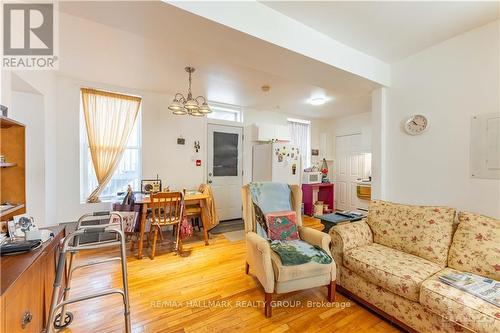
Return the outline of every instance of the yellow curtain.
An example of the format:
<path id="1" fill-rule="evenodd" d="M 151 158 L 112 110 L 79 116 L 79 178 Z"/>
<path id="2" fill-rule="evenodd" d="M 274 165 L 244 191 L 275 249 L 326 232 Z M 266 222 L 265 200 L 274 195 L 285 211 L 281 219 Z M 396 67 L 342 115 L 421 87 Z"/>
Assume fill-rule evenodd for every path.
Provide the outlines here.
<path id="1" fill-rule="evenodd" d="M 86 125 L 88 141 L 93 164 L 98 184 L 97 188 L 87 197 L 87 202 L 99 202 L 99 196 L 113 175 L 115 170 L 121 159 L 138 113 L 141 101 L 140 97 L 126 95 L 85 88 L 81 88 L 84 116 Z"/>

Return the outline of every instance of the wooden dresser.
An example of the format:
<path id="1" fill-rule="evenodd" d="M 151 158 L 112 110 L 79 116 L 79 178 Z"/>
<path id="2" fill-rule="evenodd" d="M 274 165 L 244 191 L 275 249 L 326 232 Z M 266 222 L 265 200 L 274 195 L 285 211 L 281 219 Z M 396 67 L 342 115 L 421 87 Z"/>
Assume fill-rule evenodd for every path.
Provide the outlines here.
<path id="1" fill-rule="evenodd" d="M 13 333 L 20 332 L 39 333 L 45 328 L 48 315 L 56 269 L 59 242 L 64 236 L 64 226 L 49 227 L 53 232 L 55 237 L 45 243 L 37 250 L 27 253 L 0 257 L 1 290 L 0 307 L 1 308 L 0 333 Z"/>

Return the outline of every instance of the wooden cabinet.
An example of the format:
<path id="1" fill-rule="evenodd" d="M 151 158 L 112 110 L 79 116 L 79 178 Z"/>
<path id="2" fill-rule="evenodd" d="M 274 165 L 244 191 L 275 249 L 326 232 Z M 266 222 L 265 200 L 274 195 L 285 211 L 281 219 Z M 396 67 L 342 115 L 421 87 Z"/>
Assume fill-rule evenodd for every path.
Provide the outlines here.
<path id="1" fill-rule="evenodd" d="M 5 295 L 3 304 L 5 305 L 5 327 L 4 332 L 8 333 L 27 332 L 41 332 L 43 324 L 42 297 L 42 286 L 43 282 L 42 275 L 42 265 L 41 261 L 37 261 L 23 274 L 22 274 L 16 282 Z"/>
<path id="2" fill-rule="evenodd" d="M 59 226 L 50 228 L 56 236 L 45 243 L 37 250 L 24 254 L 5 256 L 0 259 L 1 279 L 1 292 L 0 305 L 1 311 L 0 332 L 5 333 L 27 332 L 40 333 L 46 325 L 51 298 L 56 266 L 56 260 L 58 252 L 58 245 L 64 234 L 64 228 Z"/>
<path id="3" fill-rule="evenodd" d="M 15 216 L 26 212 L 25 206 L 26 204 L 25 181 L 25 125 L 11 119 L 0 116 L 0 154 L 4 157 L 5 161 L 0 161 L 0 195 L 2 204 L 9 203 L 10 207 L 4 206 L 0 212 L 0 221 L 6 221 Z"/>

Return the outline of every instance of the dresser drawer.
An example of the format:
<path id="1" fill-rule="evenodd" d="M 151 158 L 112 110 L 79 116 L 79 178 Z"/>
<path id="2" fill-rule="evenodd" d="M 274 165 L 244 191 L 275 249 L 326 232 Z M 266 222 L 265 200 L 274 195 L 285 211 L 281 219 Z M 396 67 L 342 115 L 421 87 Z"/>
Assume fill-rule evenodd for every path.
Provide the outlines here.
<path id="1" fill-rule="evenodd" d="M 43 286 L 42 271 L 42 261 L 35 261 L 27 271 L 19 277 L 15 284 L 2 296 L 2 304 L 4 311 L 4 333 L 14 333 L 21 332 L 38 333 L 42 331 L 43 323 L 42 299 L 43 295 L 42 290 Z"/>

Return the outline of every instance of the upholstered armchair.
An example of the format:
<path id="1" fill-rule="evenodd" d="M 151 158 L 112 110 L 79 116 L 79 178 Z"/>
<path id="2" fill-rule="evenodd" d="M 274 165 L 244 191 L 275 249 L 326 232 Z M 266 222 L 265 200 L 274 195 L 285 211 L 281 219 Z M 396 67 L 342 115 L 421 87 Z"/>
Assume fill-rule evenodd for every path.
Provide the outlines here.
<path id="1" fill-rule="evenodd" d="M 335 292 L 336 266 L 334 261 L 329 264 L 321 264 L 314 262 L 299 265 L 287 266 L 282 265 L 280 257 L 272 251 L 269 241 L 257 234 L 256 221 L 251 192 L 249 185 L 242 186 L 243 216 L 245 224 L 246 240 L 246 274 L 253 273 L 264 288 L 265 296 L 265 317 L 272 317 L 272 297 L 274 293 L 280 294 L 300 290 L 323 286 L 328 286 L 328 301 L 332 303 L 335 299 Z M 296 185 L 290 185 L 290 198 L 292 210 L 296 212 L 297 223 L 300 239 L 310 244 L 319 246 L 331 256 L 330 248 L 331 237 L 327 234 L 315 229 L 302 226 L 301 206 L 302 194 L 300 186 Z"/>

